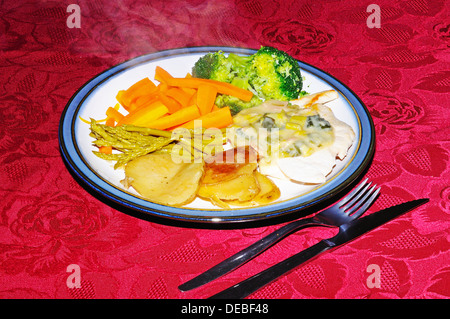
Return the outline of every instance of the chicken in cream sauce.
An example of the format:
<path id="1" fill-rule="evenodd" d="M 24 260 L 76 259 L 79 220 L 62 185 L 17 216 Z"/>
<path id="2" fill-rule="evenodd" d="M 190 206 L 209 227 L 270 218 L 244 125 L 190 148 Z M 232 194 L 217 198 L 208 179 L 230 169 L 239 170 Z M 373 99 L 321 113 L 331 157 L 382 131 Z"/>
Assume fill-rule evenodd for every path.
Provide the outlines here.
<path id="1" fill-rule="evenodd" d="M 356 135 L 350 126 L 336 118 L 331 109 L 324 105 L 326 103 L 337 98 L 338 94 L 334 91 L 325 91 L 289 102 L 267 101 L 258 106 L 242 111 L 234 117 L 234 123 L 230 129 L 230 141 L 233 146 L 249 145 L 256 150 L 261 158 L 259 162 L 259 169 L 262 174 L 276 178 L 287 179 L 297 182 L 312 184 L 325 182 L 327 176 L 332 170 L 335 165 L 336 158 L 343 160 Z"/>

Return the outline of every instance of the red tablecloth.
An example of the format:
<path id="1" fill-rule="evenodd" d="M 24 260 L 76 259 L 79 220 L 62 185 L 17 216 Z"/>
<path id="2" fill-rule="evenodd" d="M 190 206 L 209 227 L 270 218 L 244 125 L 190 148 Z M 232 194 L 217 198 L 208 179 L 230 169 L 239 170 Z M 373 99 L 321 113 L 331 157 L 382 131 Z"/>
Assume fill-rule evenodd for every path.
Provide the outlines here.
<path id="1" fill-rule="evenodd" d="M 326 71 L 349 86 L 365 103 L 373 118 L 376 130 L 376 153 L 365 177 L 381 185 L 381 194 L 371 211 L 416 198 L 429 197 L 429 203 L 337 250 L 325 254 L 252 295 L 251 298 L 448 298 L 450 294 L 449 238 L 450 214 L 449 157 L 450 26 L 448 18 L 450 2 L 426 0 L 375 1 L 380 9 L 380 28 L 369 28 L 367 20 L 374 11 L 366 12 L 371 1 L 264 1 L 248 0 L 130 1 L 9 1 L 0 3 L 0 142 L 0 298 L 205 298 L 305 248 L 330 234 L 331 230 L 311 228 L 292 235 L 238 270 L 202 288 L 184 293 L 178 291 L 177 286 L 276 229 L 281 225 L 239 229 L 195 229 L 159 224 L 135 218 L 108 206 L 91 195 L 75 181 L 64 165 L 58 146 L 58 121 L 67 102 L 80 86 L 97 74 L 116 64 L 139 55 L 172 48 L 213 45 L 258 48 L 262 45 L 270 45 L 286 51 L 296 58 Z M 80 28 L 69 28 L 67 22 L 73 12 L 68 6 L 73 3 L 80 5 Z M 80 271 L 81 288 L 69 287 L 75 267 Z M 373 287 L 371 264 L 380 268 L 379 287 Z"/>

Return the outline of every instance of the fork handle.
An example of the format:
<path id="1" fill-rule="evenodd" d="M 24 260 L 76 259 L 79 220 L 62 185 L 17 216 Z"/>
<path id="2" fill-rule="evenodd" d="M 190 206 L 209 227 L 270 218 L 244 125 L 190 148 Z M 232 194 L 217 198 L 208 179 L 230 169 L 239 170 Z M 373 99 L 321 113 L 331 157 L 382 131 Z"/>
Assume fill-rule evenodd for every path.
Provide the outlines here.
<path id="1" fill-rule="evenodd" d="M 181 291 L 191 290 L 218 278 L 228 273 L 237 268 L 258 255 L 289 234 L 302 228 L 313 225 L 320 226 L 325 226 L 313 218 L 302 219 L 289 223 L 261 239 L 253 244 L 230 257 L 203 273 L 183 284 L 178 287 Z"/>
<path id="2" fill-rule="evenodd" d="M 302 251 L 267 269 L 243 281 L 216 294 L 208 299 L 241 299 L 248 296 L 254 292 L 270 283 L 276 279 L 292 270 L 298 266 L 333 247 L 323 239 L 322 241 Z"/>

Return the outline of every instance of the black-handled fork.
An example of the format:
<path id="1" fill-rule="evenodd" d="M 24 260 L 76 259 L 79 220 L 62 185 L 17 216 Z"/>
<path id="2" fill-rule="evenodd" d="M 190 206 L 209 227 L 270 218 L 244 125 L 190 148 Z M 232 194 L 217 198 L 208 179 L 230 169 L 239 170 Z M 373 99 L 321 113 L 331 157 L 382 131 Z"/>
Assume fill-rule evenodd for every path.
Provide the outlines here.
<path id="1" fill-rule="evenodd" d="M 364 213 L 375 199 L 379 191 L 375 185 L 370 188 L 371 184 L 366 179 L 344 198 L 334 205 L 326 209 L 310 218 L 302 219 L 289 223 L 255 243 L 225 260 L 212 268 L 183 284 L 178 287 L 181 291 L 187 291 L 199 287 L 228 273 L 237 268 L 258 255 L 286 236 L 305 227 L 310 226 L 338 227 L 351 221 L 356 219 Z"/>

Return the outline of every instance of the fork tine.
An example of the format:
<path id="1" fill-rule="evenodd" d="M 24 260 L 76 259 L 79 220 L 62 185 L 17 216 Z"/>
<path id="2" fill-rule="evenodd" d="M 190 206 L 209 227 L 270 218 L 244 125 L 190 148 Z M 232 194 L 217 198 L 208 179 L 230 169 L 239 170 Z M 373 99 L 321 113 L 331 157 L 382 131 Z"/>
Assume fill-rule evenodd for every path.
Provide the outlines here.
<path id="1" fill-rule="evenodd" d="M 370 183 L 366 185 L 362 191 L 358 193 L 357 197 L 353 198 L 351 202 L 348 203 L 348 204 L 340 208 L 347 212 L 347 214 L 350 214 L 354 212 L 370 195 L 376 185 L 370 189 L 369 188 L 371 184 L 372 183 Z"/>
<path id="2" fill-rule="evenodd" d="M 368 178 L 366 178 L 350 193 L 339 202 L 339 206 L 345 205 L 345 204 L 349 201 L 364 187 L 368 180 Z"/>
<path id="3" fill-rule="evenodd" d="M 380 187 L 376 188 L 376 185 L 374 185 L 367 194 L 363 200 L 358 203 L 359 204 L 365 203 L 364 204 L 364 205 L 359 208 L 352 216 L 352 217 L 357 218 L 361 215 L 369 208 L 376 198 L 380 190 Z M 352 213 L 356 208 L 358 207 L 352 207 Z M 370 195 L 369 199 L 366 198 Z"/>
<path id="4" fill-rule="evenodd" d="M 345 204 L 346 205 L 340 208 L 345 211 L 347 210 L 360 200 L 365 194 L 369 188 L 371 186 L 372 182 L 367 183 L 369 184 L 364 185 L 364 188 L 359 191 L 349 202 Z"/>
<path id="5" fill-rule="evenodd" d="M 347 210 L 352 206 L 359 204 L 358 203 L 363 201 L 363 200 L 368 197 L 363 197 L 365 195 L 372 183 L 373 182 L 369 182 L 352 200 L 343 207 L 341 207 L 342 210 L 347 211 L 349 215 L 352 212 Z M 362 196 L 363 198 L 361 201 Z"/>

